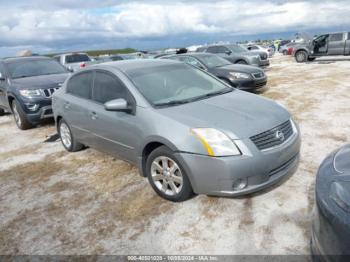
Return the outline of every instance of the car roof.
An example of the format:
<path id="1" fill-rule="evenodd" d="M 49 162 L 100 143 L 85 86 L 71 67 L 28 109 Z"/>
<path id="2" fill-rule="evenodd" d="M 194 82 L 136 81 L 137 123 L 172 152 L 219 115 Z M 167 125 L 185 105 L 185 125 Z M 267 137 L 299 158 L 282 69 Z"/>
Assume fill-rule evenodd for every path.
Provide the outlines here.
<path id="1" fill-rule="evenodd" d="M 27 61 L 42 60 L 51 60 L 52 58 L 44 56 L 30 56 L 26 57 L 14 57 L 4 58 L 0 60 L 1 61 L 3 61 L 5 63 L 10 63 L 23 61 Z"/>
<path id="2" fill-rule="evenodd" d="M 136 59 L 132 60 L 125 60 L 109 62 L 94 65 L 89 67 L 90 68 L 103 68 L 108 67 L 117 69 L 124 72 L 131 70 L 136 70 L 142 68 L 156 67 L 158 66 L 176 64 L 181 63 L 179 62 L 174 60 L 158 59 Z"/>

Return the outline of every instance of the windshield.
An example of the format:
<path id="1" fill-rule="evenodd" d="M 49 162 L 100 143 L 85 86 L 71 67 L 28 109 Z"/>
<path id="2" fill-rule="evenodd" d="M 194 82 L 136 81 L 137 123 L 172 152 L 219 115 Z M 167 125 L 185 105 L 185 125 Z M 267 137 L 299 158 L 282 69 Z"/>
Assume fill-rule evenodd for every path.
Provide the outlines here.
<path id="1" fill-rule="evenodd" d="M 88 55 L 84 54 L 74 54 L 72 55 L 68 55 L 65 57 L 65 61 L 67 64 L 71 63 L 75 63 L 86 62 L 91 61 Z"/>
<path id="2" fill-rule="evenodd" d="M 49 59 L 45 59 L 41 60 L 32 60 L 12 62 L 7 64 L 7 68 L 12 79 L 20 78 L 36 76 L 43 75 L 56 74 L 60 74 L 67 73 L 67 70 L 60 64 L 57 61 Z"/>
<path id="3" fill-rule="evenodd" d="M 234 53 L 243 53 L 248 51 L 247 49 L 241 46 L 237 45 L 228 45 L 227 47 Z"/>
<path id="4" fill-rule="evenodd" d="M 229 87 L 200 70 L 186 64 L 173 64 L 170 65 L 151 67 L 133 70 L 130 70 L 126 72 L 137 88 L 148 101 L 155 106 L 172 105 L 186 103 L 216 95 L 223 93 L 232 91 L 234 88 Z"/>
<path id="5" fill-rule="evenodd" d="M 204 55 L 206 56 L 201 56 L 199 57 L 202 62 L 209 68 L 217 67 L 221 67 L 226 65 L 230 65 L 231 63 L 227 61 L 227 60 L 216 55 Z"/>

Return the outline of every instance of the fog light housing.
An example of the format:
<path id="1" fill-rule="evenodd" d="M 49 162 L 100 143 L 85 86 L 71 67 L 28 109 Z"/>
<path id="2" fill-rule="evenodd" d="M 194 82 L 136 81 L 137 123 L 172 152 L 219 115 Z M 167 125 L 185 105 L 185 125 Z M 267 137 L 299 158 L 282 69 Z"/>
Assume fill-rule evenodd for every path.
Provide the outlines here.
<path id="1" fill-rule="evenodd" d="M 33 112 L 38 110 L 39 106 L 39 104 L 26 104 L 26 108 L 27 106 L 28 110 L 33 111 Z"/>
<path id="2" fill-rule="evenodd" d="M 240 178 L 235 181 L 234 182 L 232 186 L 234 190 L 239 191 L 237 190 L 242 190 L 247 187 L 247 185 L 248 183 L 246 178 Z"/>

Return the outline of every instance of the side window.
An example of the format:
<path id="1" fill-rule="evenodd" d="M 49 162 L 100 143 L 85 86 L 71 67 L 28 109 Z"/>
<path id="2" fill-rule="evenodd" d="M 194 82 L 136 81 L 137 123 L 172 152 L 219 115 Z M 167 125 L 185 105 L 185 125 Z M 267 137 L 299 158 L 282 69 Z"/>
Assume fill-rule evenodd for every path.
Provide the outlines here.
<path id="1" fill-rule="evenodd" d="M 218 51 L 218 47 L 216 46 L 211 46 L 207 48 L 207 52 L 212 53 L 220 53 Z"/>
<path id="2" fill-rule="evenodd" d="M 67 93 L 77 96 L 82 98 L 89 99 L 91 98 L 91 94 L 93 74 L 92 71 L 88 71 L 90 72 L 84 72 L 76 75 L 71 78 L 67 84 Z"/>
<path id="3" fill-rule="evenodd" d="M 332 41 L 342 41 L 343 39 L 343 33 L 336 33 L 338 34 L 334 34 L 330 35 L 330 36 L 329 40 Z"/>
<path id="4" fill-rule="evenodd" d="M 229 51 L 226 47 L 222 46 L 218 46 L 218 53 L 224 53 L 228 51 Z"/>
<path id="5" fill-rule="evenodd" d="M 101 72 L 96 70 L 95 77 L 93 91 L 93 98 L 96 102 L 103 103 L 103 104 L 114 99 L 122 98 L 127 99 L 127 91 L 123 84 L 114 76 L 109 73 Z"/>
<path id="6" fill-rule="evenodd" d="M 350 32 L 348 32 L 348 35 L 347 40 L 350 40 Z"/>

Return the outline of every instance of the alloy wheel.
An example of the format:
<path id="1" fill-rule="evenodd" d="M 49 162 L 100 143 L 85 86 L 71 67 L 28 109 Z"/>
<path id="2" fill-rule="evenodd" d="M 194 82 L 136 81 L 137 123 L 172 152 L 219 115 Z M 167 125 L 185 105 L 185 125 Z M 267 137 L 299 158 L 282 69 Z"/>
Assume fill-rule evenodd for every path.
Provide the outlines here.
<path id="1" fill-rule="evenodd" d="M 66 123 L 61 123 L 60 128 L 60 135 L 62 142 L 66 148 L 70 148 L 72 144 L 71 132 L 70 132 L 69 128 Z"/>
<path id="2" fill-rule="evenodd" d="M 155 158 L 151 165 L 151 176 L 154 183 L 157 188 L 163 193 L 169 196 L 173 196 L 178 194 L 181 190 L 183 186 L 183 176 L 181 170 L 178 165 L 175 161 L 168 157 L 162 156 L 158 156 L 160 157 Z"/>

